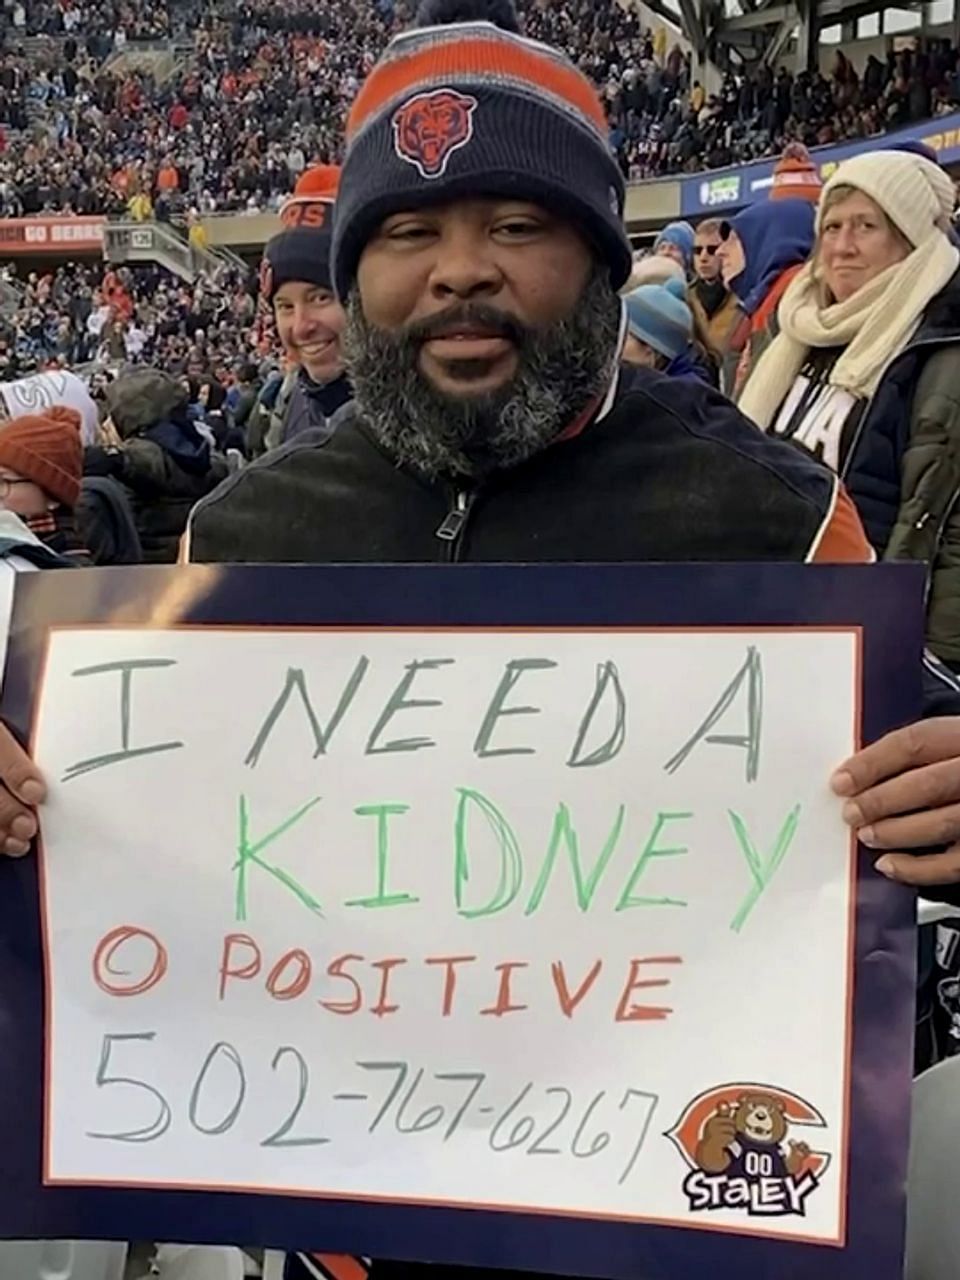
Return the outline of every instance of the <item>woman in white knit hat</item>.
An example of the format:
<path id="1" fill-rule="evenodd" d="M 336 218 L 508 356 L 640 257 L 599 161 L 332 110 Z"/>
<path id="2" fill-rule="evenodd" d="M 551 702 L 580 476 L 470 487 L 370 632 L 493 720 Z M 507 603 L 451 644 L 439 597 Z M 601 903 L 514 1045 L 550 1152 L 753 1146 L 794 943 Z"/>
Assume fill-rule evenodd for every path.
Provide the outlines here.
<path id="1" fill-rule="evenodd" d="M 763 429 L 797 441 L 841 473 L 879 557 L 924 561 L 930 569 L 928 639 L 936 654 L 960 671 L 960 262 L 960 253 L 949 231 L 956 196 L 952 180 L 940 167 L 917 155 L 893 150 L 864 153 L 842 164 L 825 187 L 819 208 L 814 256 L 789 287 L 778 308 L 780 331 L 753 369 L 739 399 L 740 408 Z"/>

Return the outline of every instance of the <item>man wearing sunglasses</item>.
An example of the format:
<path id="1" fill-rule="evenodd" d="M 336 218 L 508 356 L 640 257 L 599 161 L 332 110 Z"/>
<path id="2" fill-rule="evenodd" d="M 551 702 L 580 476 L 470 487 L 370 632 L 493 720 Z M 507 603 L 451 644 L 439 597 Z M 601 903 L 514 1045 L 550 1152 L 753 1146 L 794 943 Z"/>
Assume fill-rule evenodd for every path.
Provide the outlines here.
<path id="1" fill-rule="evenodd" d="M 718 251 L 721 241 L 721 225 L 719 220 L 712 219 L 702 223 L 696 230 L 694 250 L 694 280 L 688 291 L 688 301 L 695 315 L 700 333 L 718 360 L 722 362 L 731 332 L 738 315 L 737 299 L 727 288 L 722 279 Z"/>

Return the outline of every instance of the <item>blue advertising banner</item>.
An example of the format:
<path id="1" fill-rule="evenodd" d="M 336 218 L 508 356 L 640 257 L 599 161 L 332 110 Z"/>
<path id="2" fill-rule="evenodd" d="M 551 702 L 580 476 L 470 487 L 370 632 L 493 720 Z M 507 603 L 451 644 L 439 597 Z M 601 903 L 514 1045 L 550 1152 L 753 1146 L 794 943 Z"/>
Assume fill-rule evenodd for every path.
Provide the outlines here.
<path id="1" fill-rule="evenodd" d="M 681 212 L 684 217 L 701 217 L 725 213 L 766 198 L 771 187 L 775 158 L 739 166 L 705 172 L 681 180 Z M 827 180 L 842 161 L 865 151 L 881 149 L 903 141 L 921 141 L 936 151 L 940 164 L 947 165 L 960 162 L 960 112 L 889 133 L 833 146 L 814 149 L 811 154 L 823 179 Z"/>
<path id="2" fill-rule="evenodd" d="M 23 574 L 18 583 L 2 712 L 31 745 L 50 786 L 37 857 L 0 864 L 0 1074 L 8 1104 L 0 1155 L 0 1236 L 113 1238 L 240 1243 L 376 1258 L 637 1279 L 901 1280 L 914 995 L 913 896 L 878 876 L 843 824 L 827 778 L 849 753 L 917 714 L 923 572 L 909 566 L 192 567 Z"/>

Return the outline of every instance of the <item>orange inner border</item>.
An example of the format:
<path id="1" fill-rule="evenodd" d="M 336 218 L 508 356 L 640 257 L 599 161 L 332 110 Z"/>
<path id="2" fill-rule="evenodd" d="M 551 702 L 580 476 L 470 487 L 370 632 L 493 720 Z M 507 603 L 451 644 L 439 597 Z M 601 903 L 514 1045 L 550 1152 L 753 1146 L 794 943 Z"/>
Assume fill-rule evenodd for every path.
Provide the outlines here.
<path id="1" fill-rule="evenodd" d="M 50 1171 L 52 1088 L 52 984 L 47 896 L 47 871 L 42 836 L 37 842 L 44 980 L 44 1121 L 42 1186 L 243 1193 L 374 1204 L 397 1204 L 419 1207 L 491 1211 L 523 1216 L 628 1222 L 843 1248 L 847 1242 L 850 1125 L 851 1109 L 854 983 L 856 930 L 857 841 L 851 830 L 848 863 L 848 940 L 844 979 L 847 994 L 844 1039 L 843 1122 L 839 1131 L 841 1146 L 839 1165 L 839 1232 L 835 1238 L 754 1229 L 711 1221 L 497 1203 L 306 1190 L 301 1187 L 266 1187 L 249 1184 L 54 1178 Z M 206 624 L 149 625 L 97 623 L 48 627 L 41 665 L 30 736 L 31 754 L 35 747 L 52 635 L 76 631 L 175 631 L 346 634 L 386 633 L 473 634 L 678 634 L 845 634 L 855 636 L 853 749 L 862 747 L 863 627 L 852 625 L 822 626 L 702 626 L 579 627 L 389 626 L 266 626 Z"/>

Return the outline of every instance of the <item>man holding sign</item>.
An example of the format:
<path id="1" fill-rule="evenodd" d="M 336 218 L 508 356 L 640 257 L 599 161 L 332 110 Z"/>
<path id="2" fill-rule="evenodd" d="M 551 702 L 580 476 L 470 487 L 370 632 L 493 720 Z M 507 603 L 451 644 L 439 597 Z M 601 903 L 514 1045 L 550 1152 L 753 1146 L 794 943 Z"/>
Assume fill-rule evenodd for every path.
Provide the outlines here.
<path id="1" fill-rule="evenodd" d="M 333 252 L 334 278 L 349 313 L 346 339 L 359 414 L 328 443 L 294 445 L 243 471 L 197 507 L 187 533 L 188 558 L 194 562 L 793 561 L 866 563 L 875 558 L 850 501 L 826 469 L 756 431 L 733 406 L 703 388 L 617 367 L 623 328 L 617 290 L 630 273 L 631 253 L 622 225 L 623 179 L 607 151 L 601 107 L 588 83 L 563 56 L 500 28 L 455 21 L 428 42 L 417 28 L 396 38 L 368 79 L 351 112 Z M 942 717 L 908 727 L 858 753 L 833 778 L 847 818 L 865 844 L 882 852 L 877 870 L 940 897 L 960 881 L 960 721 Z M 38 828 L 33 809 L 45 796 L 44 780 L 6 732 L 0 748 L 0 838 L 8 855 L 25 855 Z M 925 663 L 928 711 L 960 713 L 960 691 L 938 663 Z M 517 90 L 493 81 L 493 59 L 514 59 Z M 427 26 L 446 22 L 442 2 L 422 15 Z M 563 109 L 539 86 L 556 83 Z M 466 49 L 458 77 L 445 68 Z M 429 91 L 437 76 L 456 91 Z M 502 138 L 517 140 L 508 164 Z M 947 847 L 918 858 L 911 850 Z"/>
<path id="2" fill-rule="evenodd" d="M 700 387 L 618 367 L 623 325 L 616 291 L 630 274 L 631 252 L 622 224 L 623 180 L 608 152 L 602 108 L 587 82 L 560 53 L 520 40 L 508 6 L 494 6 L 496 28 L 463 22 L 463 5 L 427 2 L 416 29 L 396 38 L 369 77 L 350 113 L 333 248 L 333 280 L 348 313 L 345 342 L 359 415 L 324 447 L 306 443 L 245 471 L 196 509 L 188 531 L 188 559 L 201 562 L 664 561 L 788 560 L 865 563 L 875 557 L 846 493 L 820 469 L 761 437 L 731 405 Z M 863 752 L 838 773 L 833 784 L 864 844 L 889 852 L 877 864 L 883 874 L 932 890 L 960 881 L 960 846 L 919 858 L 901 851 L 960 840 L 960 722 L 946 719 L 910 727 Z M 930 711 L 960 713 L 960 694 L 948 674 L 932 662 L 925 671 Z M 512 84 L 494 79 L 502 58 L 511 68 Z"/>
<path id="3" fill-rule="evenodd" d="M 462 21 L 464 5 L 441 3 L 422 15 L 425 27 L 396 38 L 358 96 L 351 113 L 333 249 L 333 278 L 347 311 L 346 346 L 358 413 L 325 444 L 292 444 L 242 473 L 197 507 L 188 530 L 186 558 L 198 562 L 325 563 L 736 561 L 867 563 L 874 558 L 857 517 L 834 477 L 810 459 L 756 431 L 730 404 L 703 388 L 617 367 L 623 328 L 616 291 L 630 273 L 630 251 L 622 228 L 623 180 L 607 151 L 605 118 L 594 91 L 563 55 L 518 37 L 511 15 L 498 6 L 498 23 Z M 892 879 L 944 887 L 960 877 L 960 722 L 947 715 L 893 733 L 840 765 L 832 783 L 863 843 L 884 852 L 877 868 Z M 806 1122 L 802 1100 L 741 1088 L 706 1100 L 714 1118 L 683 1117 L 675 1141 L 683 1144 L 687 1119 L 706 1145 L 690 1147 L 692 1196 L 727 1194 L 731 1180 L 799 1169 L 810 1153 L 788 1135 Z M 32 807 L 43 800 L 44 780 L 8 737 L 0 748 L 0 831 L 7 854 L 25 854 L 37 829 Z M 947 713 L 960 708 L 956 688 L 930 667 L 930 706 Z M 947 851 L 916 857 L 911 851 L 935 845 Z M 793 1187 L 802 1211 L 803 1177 Z"/>

